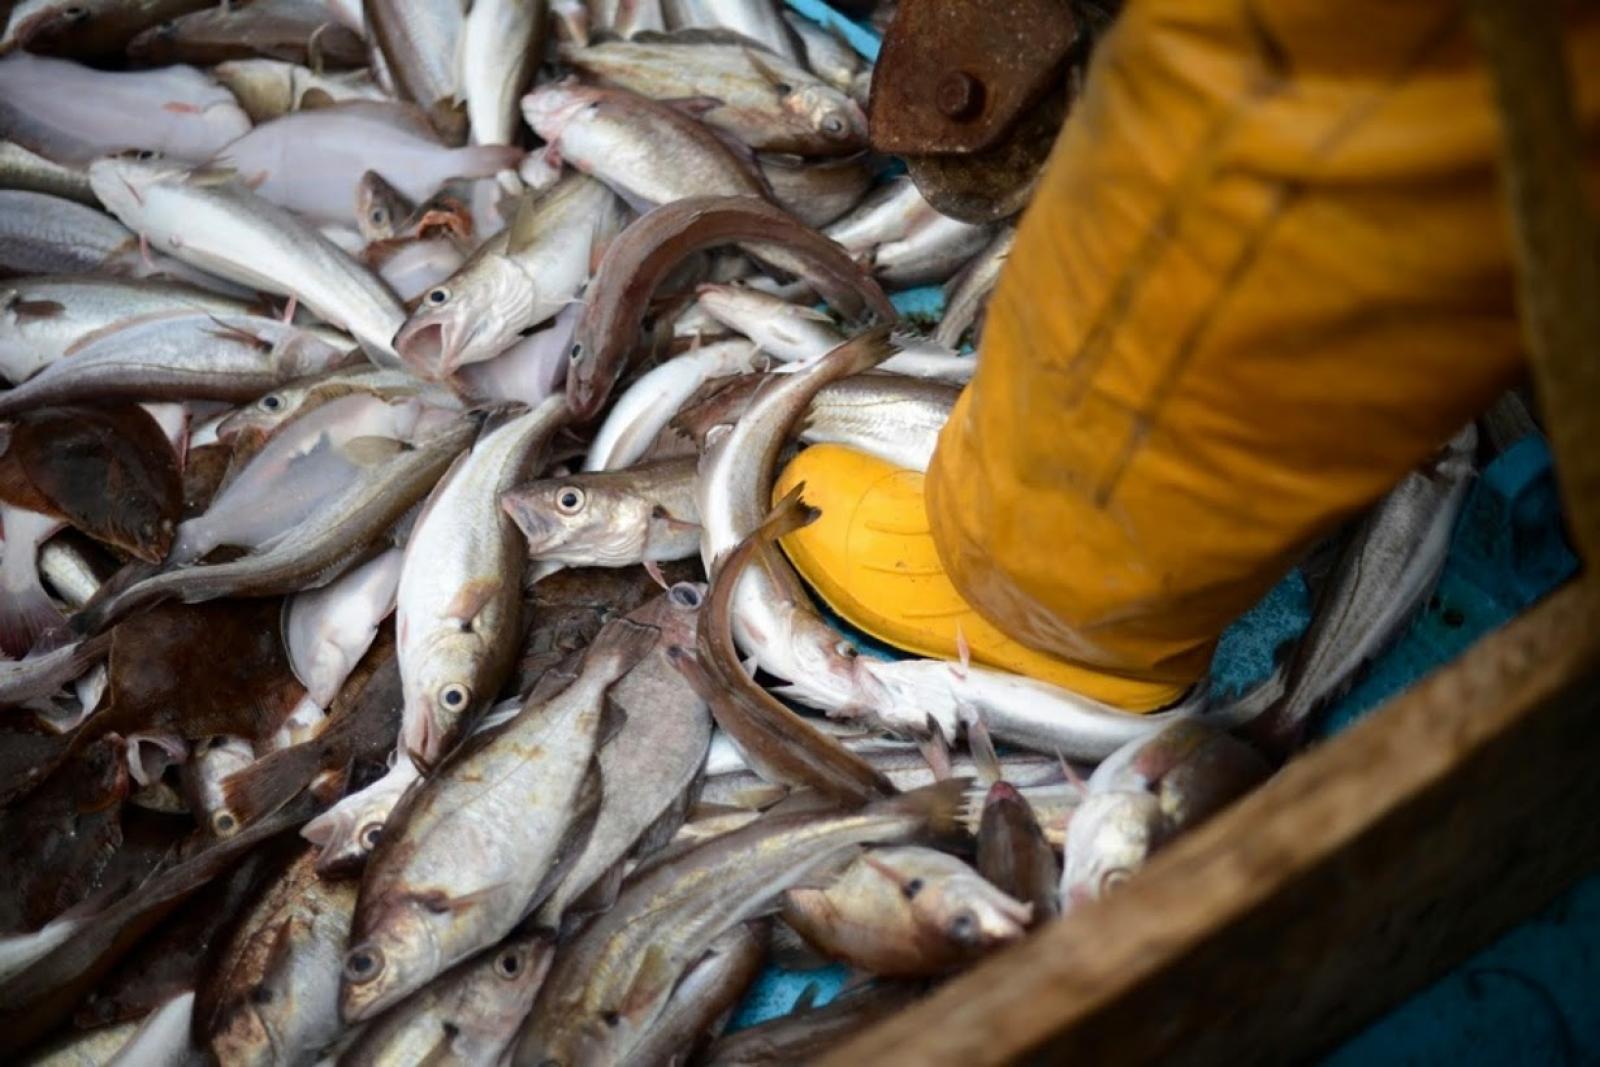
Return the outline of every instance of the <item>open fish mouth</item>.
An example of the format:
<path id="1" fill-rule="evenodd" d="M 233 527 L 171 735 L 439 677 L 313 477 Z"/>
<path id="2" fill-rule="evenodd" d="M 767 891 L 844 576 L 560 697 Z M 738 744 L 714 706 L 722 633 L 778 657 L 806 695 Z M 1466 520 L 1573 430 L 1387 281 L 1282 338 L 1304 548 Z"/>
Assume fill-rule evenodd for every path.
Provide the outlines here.
<path id="1" fill-rule="evenodd" d="M 445 324 L 435 321 L 426 321 L 402 330 L 395 340 L 395 347 L 403 362 L 416 371 L 429 377 L 442 377 L 450 373 L 446 365 L 453 346 L 447 345 Z"/>

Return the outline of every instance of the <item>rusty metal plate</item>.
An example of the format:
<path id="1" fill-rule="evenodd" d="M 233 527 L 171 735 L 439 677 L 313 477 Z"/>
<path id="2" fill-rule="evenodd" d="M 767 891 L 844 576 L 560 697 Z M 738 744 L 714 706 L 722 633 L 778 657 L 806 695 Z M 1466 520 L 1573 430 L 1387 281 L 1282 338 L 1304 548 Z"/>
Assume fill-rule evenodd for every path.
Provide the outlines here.
<path id="1" fill-rule="evenodd" d="M 872 146 L 883 152 L 908 155 L 979 152 L 997 146 L 1016 122 L 1060 79 L 1078 35 L 1078 22 L 1065 0 L 901 0 L 874 71 L 871 91 L 870 130 Z"/>
<path id="2" fill-rule="evenodd" d="M 990 224 L 1018 214 L 1029 202 L 1069 108 L 1070 96 L 1066 85 L 1050 93 L 1030 110 L 999 143 L 986 151 L 968 154 L 948 154 L 904 157 L 910 175 L 922 194 L 939 212 L 972 224 Z"/>

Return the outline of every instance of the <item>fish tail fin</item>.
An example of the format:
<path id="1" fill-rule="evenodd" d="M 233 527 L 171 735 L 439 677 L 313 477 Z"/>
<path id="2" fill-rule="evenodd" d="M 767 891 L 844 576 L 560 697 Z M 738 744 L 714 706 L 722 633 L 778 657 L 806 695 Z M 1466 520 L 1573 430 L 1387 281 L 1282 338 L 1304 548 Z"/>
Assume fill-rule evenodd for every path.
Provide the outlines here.
<path id="1" fill-rule="evenodd" d="M 7 658 L 22 659 L 32 651 L 53 648 L 67 638 L 66 619 L 50 599 L 32 568 L 0 569 L 0 622 L 0 650 Z"/>
<path id="2" fill-rule="evenodd" d="M 885 324 L 863 331 L 830 352 L 825 358 L 841 366 L 841 377 L 856 374 L 872 369 L 899 351 L 902 347 L 892 339 L 892 326 Z"/>
<path id="3" fill-rule="evenodd" d="M 884 814 L 896 813 L 911 816 L 918 824 L 916 835 L 920 838 L 965 840 L 968 832 L 962 816 L 968 790 L 973 779 L 961 777 L 948 779 L 877 802 L 871 808 L 873 812 Z"/>
<path id="4" fill-rule="evenodd" d="M 607 662 L 618 677 L 645 656 L 654 646 L 660 635 L 659 628 L 625 618 L 617 618 L 608 623 L 595 638 L 586 655 L 586 660 L 596 663 Z"/>
<path id="5" fill-rule="evenodd" d="M 228 777 L 222 784 L 223 811 L 233 816 L 238 826 L 248 826 L 279 809 L 303 789 L 322 769 L 323 747 L 313 740 L 281 749 L 257 760 Z"/>

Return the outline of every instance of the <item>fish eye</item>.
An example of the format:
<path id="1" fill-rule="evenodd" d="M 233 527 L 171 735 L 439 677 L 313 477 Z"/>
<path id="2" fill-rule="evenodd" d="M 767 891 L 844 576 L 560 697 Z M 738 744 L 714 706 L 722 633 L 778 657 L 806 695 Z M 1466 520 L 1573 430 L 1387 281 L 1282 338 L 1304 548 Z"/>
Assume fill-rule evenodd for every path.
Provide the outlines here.
<path id="1" fill-rule="evenodd" d="M 852 643 L 846 640 L 842 640 L 835 645 L 835 652 L 842 657 L 846 659 L 854 659 L 860 654 Z"/>
<path id="2" fill-rule="evenodd" d="M 470 703 L 471 696 L 470 690 L 466 686 L 459 683 L 450 683 L 440 689 L 438 697 L 439 704 L 446 709 L 452 711 L 461 711 Z"/>
<path id="3" fill-rule="evenodd" d="M 964 911 L 954 916 L 948 925 L 947 932 L 952 941 L 963 944 L 969 944 L 975 941 L 978 932 L 977 923 L 973 915 L 969 912 Z"/>
<path id="4" fill-rule="evenodd" d="M 427 302 L 434 306 L 440 306 L 446 303 L 449 299 L 449 291 L 443 287 L 439 287 L 429 291 L 426 297 Z"/>
<path id="5" fill-rule="evenodd" d="M 91 13 L 86 7 L 74 5 L 63 9 L 62 14 L 67 18 L 76 21 L 87 19 Z"/>
<path id="6" fill-rule="evenodd" d="M 669 591 L 668 597 L 671 603 L 677 606 L 690 609 L 699 607 L 702 602 L 701 594 L 695 586 L 686 582 L 675 584 Z"/>
<path id="7" fill-rule="evenodd" d="M 366 852 L 370 852 L 375 849 L 381 838 L 384 823 L 378 822 L 371 822 L 362 827 L 358 835 L 359 846 Z"/>
<path id="8" fill-rule="evenodd" d="M 600 1017 L 603 1023 L 609 1027 L 616 1027 L 620 1022 L 620 1016 L 618 1012 L 609 1010 L 601 1013 Z"/>
<path id="9" fill-rule="evenodd" d="M 907 901 L 912 899 L 924 888 L 925 882 L 920 878 L 912 878 L 906 882 L 902 888 L 902 892 Z"/>
<path id="10" fill-rule="evenodd" d="M 1113 868 L 1103 873 L 1099 881 L 1099 889 L 1102 894 L 1107 894 L 1119 888 L 1126 883 L 1131 876 L 1131 872 L 1123 868 Z"/>
<path id="11" fill-rule="evenodd" d="M 586 500 L 586 494 L 580 489 L 568 486 L 562 489 L 557 496 L 556 501 L 558 510 L 564 514 L 571 515 L 575 514 L 583 508 Z"/>
<path id="12" fill-rule="evenodd" d="M 495 973 L 503 978 L 510 979 L 517 977 L 522 971 L 522 962 L 518 953 L 514 951 L 507 951 L 498 956 L 494 965 Z"/>
<path id="13" fill-rule="evenodd" d="M 237 818 L 230 812 L 223 810 L 214 813 L 211 819 L 211 825 L 215 834 L 220 837 L 228 837 L 237 831 L 239 827 Z"/>
<path id="14" fill-rule="evenodd" d="M 373 209 L 369 215 L 369 220 L 376 225 L 382 225 L 387 219 L 387 213 L 383 208 L 379 207 Z"/>
<path id="15" fill-rule="evenodd" d="M 272 990 L 268 987 L 264 985 L 258 985 L 250 990 L 249 997 L 252 1003 L 259 1005 L 263 1005 L 271 1003 L 274 997 Z"/>
<path id="16" fill-rule="evenodd" d="M 793 87 L 787 83 L 778 82 L 774 84 L 774 89 L 780 97 L 789 96 L 793 91 Z"/>
<path id="17" fill-rule="evenodd" d="M 353 983 L 363 984 L 376 979 L 384 970 L 384 957 L 381 951 L 374 946 L 362 945 L 353 949 L 347 954 L 343 970 L 345 978 Z"/>
<path id="18" fill-rule="evenodd" d="M 846 131 L 846 124 L 842 119 L 836 116 L 828 116 L 822 120 L 821 125 L 823 132 L 831 136 L 838 136 L 843 135 Z"/>
<path id="19" fill-rule="evenodd" d="M 569 353 L 569 359 L 573 362 L 578 362 L 583 358 L 584 350 L 582 344 L 574 344 Z"/>
<path id="20" fill-rule="evenodd" d="M 265 411 L 274 413 L 280 411 L 284 406 L 284 400 L 282 396 L 278 394 L 270 394 L 259 400 L 259 406 Z"/>
<path id="21" fill-rule="evenodd" d="M 147 149 L 135 151 L 134 158 L 139 161 L 152 161 L 159 158 L 159 153 L 154 150 Z"/>

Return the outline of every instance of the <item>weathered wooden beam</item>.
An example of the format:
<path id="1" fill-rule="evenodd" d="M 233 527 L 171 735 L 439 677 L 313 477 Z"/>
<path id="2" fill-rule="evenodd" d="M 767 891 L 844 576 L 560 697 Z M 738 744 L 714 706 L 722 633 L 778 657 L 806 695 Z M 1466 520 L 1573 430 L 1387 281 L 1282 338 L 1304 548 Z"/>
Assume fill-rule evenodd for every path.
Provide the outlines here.
<path id="1" fill-rule="evenodd" d="M 1468 0 L 1466 8 L 1494 85 L 1502 135 L 1501 166 L 1518 268 L 1518 301 L 1535 384 L 1554 452 L 1569 525 L 1582 557 L 1591 568 L 1600 563 L 1600 423 L 1600 232 L 1590 202 L 1583 154 L 1585 143 L 1574 113 L 1571 80 L 1561 42 L 1562 5 L 1548 2 L 1525 3 L 1514 0 Z"/>
<path id="2" fill-rule="evenodd" d="M 1343 734 L 1305 753 L 1250 796 L 1172 845 L 1115 896 L 1074 913 L 939 989 L 932 997 L 843 1047 L 824 1062 L 842 1067 L 884 1063 L 983 1065 L 1027 1059 L 1066 1063 L 1246 1063 L 1291 1061 L 1320 1052 L 1451 967 L 1600 864 L 1600 773 L 1600 590 L 1593 582 L 1570 585 Z"/>

